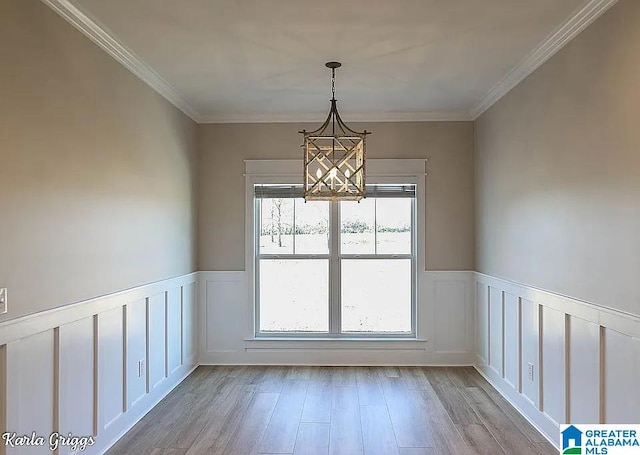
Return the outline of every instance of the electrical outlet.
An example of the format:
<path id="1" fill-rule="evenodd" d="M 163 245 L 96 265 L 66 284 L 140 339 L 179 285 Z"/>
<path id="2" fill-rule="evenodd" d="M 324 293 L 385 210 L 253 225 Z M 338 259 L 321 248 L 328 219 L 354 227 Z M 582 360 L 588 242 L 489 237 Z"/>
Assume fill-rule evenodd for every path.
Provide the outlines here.
<path id="1" fill-rule="evenodd" d="M 4 314 L 7 313 L 8 309 L 8 305 L 7 288 L 0 288 L 0 314 Z"/>
<path id="2" fill-rule="evenodd" d="M 143 360 L 139 360 L 138 365 L 138 377 L 143 377 L 145 373 L 145 361 Z"/>
<path id="3" fill-rule="evenodd" d="M 528 377 L 530 381 L 534 381 L 534 366 L 532 363 L 528 363 Z"/>

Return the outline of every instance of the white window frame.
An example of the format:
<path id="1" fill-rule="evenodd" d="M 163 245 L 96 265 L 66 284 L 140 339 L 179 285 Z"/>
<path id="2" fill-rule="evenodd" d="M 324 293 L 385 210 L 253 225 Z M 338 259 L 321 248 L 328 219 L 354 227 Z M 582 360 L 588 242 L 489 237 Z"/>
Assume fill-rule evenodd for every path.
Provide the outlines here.
<path id="1" fill-rule="evenodd" d="M 330 261 L 339 261 L 346 258 L 367 259 L 404 258 L 412 259 L 412 291 L 411 332 L 393 333 L 378 333 L 340 332 L 341 327 L 340 312 L 340 264 L 329 264 L 330 275 L 329 280 L 329 332 L 263 332 L 259 331 L 258 268 L 259 255 L 255 253 L 259 245 L 256 225 L 257 203 L 254 197 L 254 186 L 262 184 L 289 185 L 300 185 L 302 181 L 302 163 L 297 160 L 245 160 L 246 193 L 245 260 L 251 305 L 248 335 L 250 339 L 378 339 L 419 339 L 425 325 L 419 310 L 419 275 L 425 268 L 424 250 L 425 205 L 424 201 L 426 160 L 416 159 L 368 159 L 367 164 L 367 184 L 416 184 L 416 197 L 413 199 L 412 253 L 407 255 L 361 255 L 349 255 L 340 253 L 339 222 L 339 204 L 330 204 L 330 237 L 331 247 L 329 255 L 267 255 L 270 257 L 291 258 L 326 258 Z"/>

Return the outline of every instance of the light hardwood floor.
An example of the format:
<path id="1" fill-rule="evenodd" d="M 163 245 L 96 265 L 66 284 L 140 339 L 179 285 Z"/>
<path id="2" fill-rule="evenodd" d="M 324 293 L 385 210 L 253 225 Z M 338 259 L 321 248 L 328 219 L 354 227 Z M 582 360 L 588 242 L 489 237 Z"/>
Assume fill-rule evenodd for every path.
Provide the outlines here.
<path id="1" fill-rule="evenodd" d="M 511 455 L 558 454 L 555 449 L 471 367 L 317 367 L 201 366 L 123 437 L 107 454 L 150 454 L 154 455 L 217 454 L 249 455 L 256 454 L 435 455 L 462 454 Z"/>

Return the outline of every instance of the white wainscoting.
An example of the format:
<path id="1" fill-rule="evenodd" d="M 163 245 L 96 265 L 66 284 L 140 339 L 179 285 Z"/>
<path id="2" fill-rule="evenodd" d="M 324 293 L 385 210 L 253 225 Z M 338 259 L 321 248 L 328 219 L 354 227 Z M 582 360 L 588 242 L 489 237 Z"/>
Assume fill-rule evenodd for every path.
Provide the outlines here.
<path id="1" fill-rule="evenodd" d="M 558 426 L 564 423 L 640 423 L 640 317 L 475 272 L 475 293 L 477 349 L 476 367 L 519 411 L 541 430 L 544 435 L 557 446 L 559 437 Z M 529 363 L 534 370 L 531 378 L 529 374 Z"/>
<path id="2" fill-rule="evenodd" d="M 0 323 L 0 433 L 14 431 L 21 435 L 30 435 L 33 431 L 48 438 L 54 430 L 62 434 L 94 435 L 97 443 L 83 452 L 89 454 L 103 453 L 196 367 L 196 302 L 197 274 L 193 273 L 87 301 Z M 43 447 L 6 447 L 0 443 L 0 454 L 50 453 L 48 444 Z M 142 375 L 138 369 L 138 361 L 143 361 Z M 60 450 L 59 454 L 68 454 L 69 450 Z"/>
<path id="3" fill-rule="evenodd" d="M 417 319 L 418 323 L 417 339 L 407 340 L 267 340 L 254 338 L 253 313 L 253 299 L 247 272 L 213 272 L 200 272 L 198 300 L 200 319 L 199 364 L 295 364 L 328 365 L 471 365 L 473 361 L 474 345 L 473 272 L 460 271 L 444 272 L 423 272 L 419 274 Z"/>

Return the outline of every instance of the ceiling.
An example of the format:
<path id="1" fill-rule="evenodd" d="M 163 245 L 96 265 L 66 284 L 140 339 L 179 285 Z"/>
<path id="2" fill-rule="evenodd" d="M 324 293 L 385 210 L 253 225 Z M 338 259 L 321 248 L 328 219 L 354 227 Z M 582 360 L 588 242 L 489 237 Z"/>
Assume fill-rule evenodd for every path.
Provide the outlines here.
<path id="1" fill-rule="evenodd" d="M 344 65 L 337 73 L 337 96 L 341 112 L 365 119 L 469 118 L 485 104 L 500 83 L 558 29 L 569 24 L 591 4 L 608 2 L 581 0 L 328 0 L 319 1 L 297 0 L 68 0 L 101 32 L 106 31 L 115 42 L 131 52 L 134 62 L 150 74 L 199 121 L 219 121 L 320 120 L 328 109 L 330 94 L 330 71 L 323 66 L 326 61 L 339 59 Z"/>

